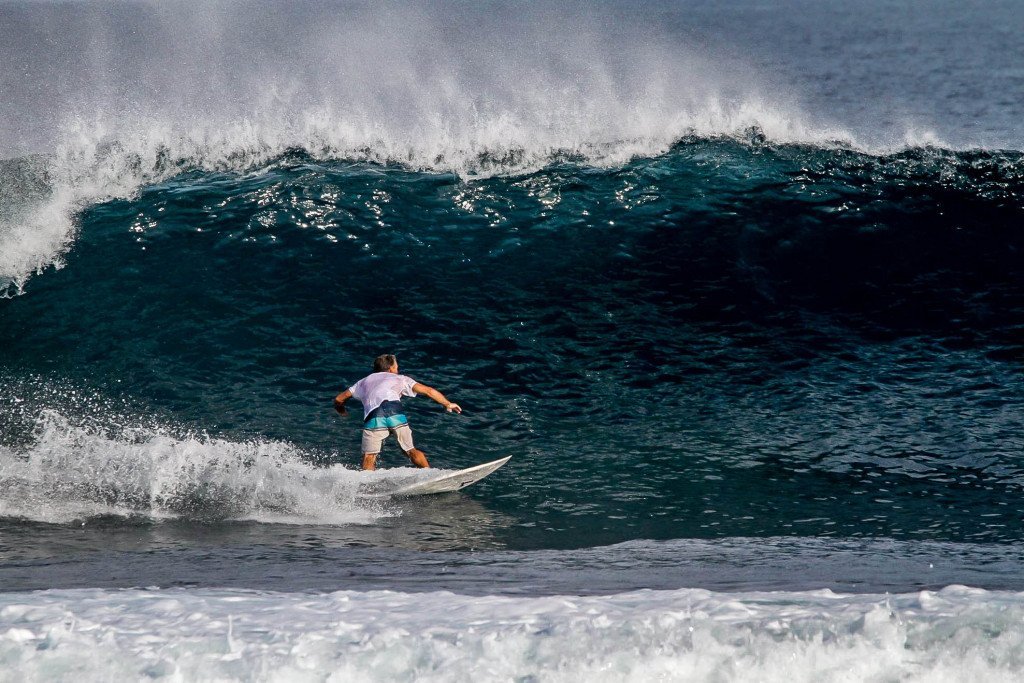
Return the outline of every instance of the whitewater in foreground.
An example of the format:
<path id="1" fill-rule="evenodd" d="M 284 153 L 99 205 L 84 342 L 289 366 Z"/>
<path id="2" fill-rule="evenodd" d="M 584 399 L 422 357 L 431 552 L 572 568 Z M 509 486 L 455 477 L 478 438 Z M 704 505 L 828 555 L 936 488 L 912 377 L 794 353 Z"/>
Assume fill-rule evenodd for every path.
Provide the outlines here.
<path id="1" fill-rule="evenodd" d="M 212 590 L 62 590 L 0 595 L 0 680 L 213 680 L 358 681 L 364 680 L 591 681 L 713 680 L 718 681 L 1019 681 L 1024 630 L 1024 594 L 989 592 L 953 586 L 940 591 L 898 595 L 840 595 L 829 591 L 728 594 L 691 589 L 671 591 L 639 591 L 599 597 L 467 597 L 449 593 L 341 592 L 318 594 Z"/>

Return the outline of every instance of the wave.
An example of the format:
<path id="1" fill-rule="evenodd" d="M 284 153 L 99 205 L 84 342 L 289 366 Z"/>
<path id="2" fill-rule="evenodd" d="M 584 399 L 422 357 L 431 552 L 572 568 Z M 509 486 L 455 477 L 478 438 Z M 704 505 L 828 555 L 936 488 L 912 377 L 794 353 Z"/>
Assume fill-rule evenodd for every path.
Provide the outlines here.
<path id="1" fill-rule="evenodd" d="M 804 122 L 758 99 L 729 103 L 712 98 L 689 109 L 678 110 L 656 105 L 647 112 L 631 112 L 621 103 L 599 113 L 588 112 L 582 103 L 532 110 L 479 113 L 471 103 L 461 120 L 430 114 L 394 129 L 364 113 L 324 106 L 298 112 L 265 110 L 240 119 L 197 123 L 155 119 L 110 123 L 75 118 L 66 124 L 56 149 L 49 154 L 0 162 L 0 178 L 5 179 L 0 195 L 0 290 L 19 294 L 30 276 L 50 266 L 62 267 L 62 258 L 75 240 L 79 212 L 96 203 L 132 197 L 142 188 L 191 171 L 247 173 L 264 171 L 282 158 L 301 153 L 314 160 L 396 165 L 414 172 L 453 174 L 465 180 L 531 173 L 563 160 L 603 169 L 620 166 L 633 159 L 662 155 L 682 138 L 726 136 L 774 141 L 828 143 L 842 136 L 842 132 L 810 130 Z"/>
<path id="2" fill-rule="evenodd" d="M 751 136 L 776 143 L 858 144 L 841 126 L 813 121 L 782 89 L 765 87 L 745 65 L 704 45 L 699 49 L 630 14 L 611 8 L 520 8 L 514 15 L 463 5 L 328 8 L 309 2 L 283 12 L 272 2 L 261 12 L 226 4 L 170 13 L 142 6 L 115 8 L 101 3 L 90 7 L 62 7 L 21 15 L 18 7 L 1 9 L 45 34 L 57 30 L 68 52 L 93 56 L 73 64 L 37 51 L 36 44 L 13 31 L 9 49 L 21 59 L 34 55 L 60 77 L 40 73 L 41 82 L 2 73 L 10 95 L 0 107 L 16 137 L 0 141 L 0 156 L 15 157 L 2 168 L 28 176 L 36 191 L 23 192 L 16 183 L 0 183 L 0 268 L 0 291 L 19 294 L 30 276 L 61 261 L 76 239 L 77 219 L 82 209 L 110 199 L 132 197 L 142 188 L 187 171 L 257 172 L 294 150 L 316 159 L 395 164 L 414 171 L 455 174 L 464 179 L 530 173 L 563 159 L 598 167 L 619 167 L 632 159 L 662 155 L 683 137 Z M 21 139 L 34 139 L 40 162 L 32 169 L 23 169 Z M 225 34 L 261 36 L 263 51 L 250 51 L 247 42 L 220 40 Z M 201 47 L 181 44 L 180 35 L 207 36 Z M 926 132 L 913 140 L 938 141 Z M 568 35 L 551 26 L 574 26 Z M 143 42 L 123 39 L 131 35 L 146 36 Z"/>
<path id="3" fill-rule="evenodd" d="M 641 278 L 659 277 L 658 288 L 681 292 L 693 280 L 747 279 L 766 301 L 817 299 L 884 310 L 891 302 L 958 299 L 963 292 L 1013 298 L 1018 236 L 1010 227 L 1024 215 L 1024 158 L 1021 153 L 918 148 L 881 155 L 829 144 L 779 144 L 758 127 L 728 134 L 667 137 L 635 159 L 592 172 L 610 146 L 596 151 L 536 149 L 535 159 L 523 151 L 477 152 L 475 163 L 524 175 L 537 162 L 545 167 L 517 179 L 503 176 L 470 180 L 436 175 L 451 157 L 423 158 L 420 172 L 409 166 L 410 155 L 388 151 L 385 146 L 334 148 L 298 138 L 269 146 L 257 136 L 248 142 L 187 139 L 173 147 L 169 138 L 135 137 L 133 145 L 92 143 L 79 175 L 44 172 L 40 181 L 20 183 L 38 195 L 41 182 L 78 189 L 95 198 L 131 197 L 124 206 L 91 211 L 90 226 L 99 235 L 126 227 L 138 243 L 170 231 L 203 230 L 229 239 L 262 240 L 272 224 L 276 234 L 298 233 L 311 224 L 320 240 L 358 240 L 376 254 L 393 238 L 379 227 L 406 234 L 405 224 L 423 242 L 439 239 L 450 223 L 480 243 L 466 248 L 489 260 L 509 250 L 494 247 L 473 228 L 484 218 L 512 247 L 540 239 L 532 225 L 550 222 L 567 235 L 581 224 L 613 226 L 623 244 L 618 269 Z M 43 199 L 7 237 L 15 246 L 0 253 L 9 294 L 20 293 L 29 275 L 50 263 L 61 266 L 61 253 L 77 242 L 75 220 L 88 213 L 61 212 L 78 190 Z M 657 229 L 673 249 L 645 245 L 643 232 Z M 365 205 L 360 193 L 370 184 L 384 194 Z M 628 265 L 636 250 L 648 250 L 647 265 Z M 453 257 L 454 246 L 419 255 L 426 258 Z M 134 256 L 123 241 L 116 245 L 127 269 Z M 678 253 L 694 254 L 683 274 Z M 68 153 L 65 168 L 75 166 L 78 154 Z M 292 200 L 295 192 L 311 195 L 301 204 Z M 129 226 L 122 212 L 133 213 L 138 219 Z M 675 273 L 651 272 L 655 264 Z M 311 243 L 307 247 L 322 252 L 326 245 Z M 392 215 L 369 216 L 367 209 Z M 535 207 L 532 196 L 546 195 Z M 975 312 L 976 300 L 963 305 Z M 1016 310 L 1013 302 L 997 308 Z"/>
<path id="4" fill-rule="evenodd" d="M 536 173 L 567 162 L 582 168 L 622 169 L 634 160 L 658 158 L 687 143 L 735 141 L 755 151 L 768 147 L 818 150 L 835 168 L 810 168 L 820 178 L 841 180 L 848 166 L 876 167 L 886 181 L 893 171 L 916 183 L 922 172 L 936 175 L 940 185 L 949 170 L 960 176 L 959 166 L 978 166 L 977 157 L 998 157 L 992 165 L 1008 167 L 1012 177 L 1020 174 L 1014 153 L 966 152 L 962 160 L 954 150 L 937 147 L 898 146 L 892 149 L 866 149 L 849 140 L 842 131 L 814 129 L 794 115 L 782 112 L 759 100 L 731 104 L 710 100 L 695 110 L 652 113 L 638 118 L 624 113 L 611 117 L 618 124 L 578 119 L 577 114 L 549 111 L 512 116 L 505 112 L 474 120 L 468 127 L 455 130 L 445 121 L 402 132 L 382 131 L 373 120 L 325 109 L 278 117 L 268 115 L 185 130 L 172 123 L 150 121 L 119 125 L 117 131 L 76 119 L 54 153 L 0 161 L 0 283 L 0 297 L 21 294 L 29 278 L 49 267 L 62 268 L 66 254 L 76 241 L 82 212 L 106 201 L 135 198 L 144 188 L 192 173 L 262 174 L 301 158 L 313 162 L 335 162 L 399 168 L 412 173 L 453 175 L 462 182 Z M 537 117 L 561 121 L 554 125 L 539 121 Z M 912 160 L 923 155 L 923 164 Z"/>
<path id="5" fill-rule="evenodd" d="M 151 427 L 126 427 L 112 423 L 104 427 L 75 425 L 56 411 L 45 410 L 35 419 L 31 434 L 19 445 L 0 446 L 0 516 L 52 523 L 64 523 L 107 516 L 148 519 L 247 520 L 275 523 L 331 524 L 365 524 L 400 512 L 381 502 L 358 497 L 360 486 L 371 482 L 379 488 L 397 487 L 416 475 L 412 468 L 398 468 L 369 475 L 339 466 L 326 467 L 313 465 L 314 457 L 287 443 L 262 440 L 238 442 L 201 435 L 172 435 L 169 430 Z"/>
<path id="6" fill-rule="evenodd" d="M 526 7 L 510 13 L 492 5 L 436 4 L 380 7 L 355 3 L 338 8 L 310 2 L 239 4 L 231 2 L 191 7 L 189 12 L 96 3 L 39 8 L 3 6 L 0 26 L 29 26 L 36 31 L 0 30 L 12 58 L 46 67 L 28 73 L 0 72 L 5 95 L 0 117 L 10 124 L 0 131 L 0 190 L 0 293 L 20 294 L 31 275 L 60 265 L 75 241 L 80 212 L 102 201 L 133 197 L 142 188 L 188 171 L 256 173 L 295 151 L 319 161 L 337 160 L 392 165 L 419 172 L 454 174 L 464 180 L 531 173 L 565 161 L 598 168 L 620 168 L 635 159 L 661 156 L 682 140 L 726 137 L 773 146 L 796 144 L 881 155 L 909 149 L 950 148 L 940 132 L 908 125 L 906 129 L 854 135 L 840 122 L 807 113 L 794 94 L 721 47 L 697 42 L 672 28 L 673 9 L 655 22 L 626 5 Z M 63 53 L 87 56 L 77 61 L 40 49 L 39 34 L 65 46 Z M 254 41 L 223 39 L 228 35 L 253 37 Z"/>
<path id="7" fill-rule="evenodd" d="M 213 677 L 224 680 L 280 679 L 331 674 L 345 679 L 440 680 L 548 680 L 643 681 L 655 679 L 798 681 L 846 680 L 1009 681 L 1020 679 L 1022 667 L 1018 651 L 1024 638 L 1024 595 L 952 586 L 939 591 L 891 595 L 846 595 L 829 592 L 719 593 L 693 589 L 631 592 L 599 597 L 560 596 L 536 598 L 470 597 L 448 593 L 342 592 L 321 595 L 223 590 L 58 590 L 0 596 L 0 646 L 4 669 L 28 678 L 42 677 L 71 660 L 86 678 Z"/>

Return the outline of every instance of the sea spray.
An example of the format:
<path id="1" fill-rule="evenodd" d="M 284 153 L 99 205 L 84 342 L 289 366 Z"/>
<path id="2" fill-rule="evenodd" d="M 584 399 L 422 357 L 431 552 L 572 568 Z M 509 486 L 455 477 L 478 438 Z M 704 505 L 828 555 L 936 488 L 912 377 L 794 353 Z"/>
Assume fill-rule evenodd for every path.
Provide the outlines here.
<path id="1" fill-rule="evenodd" d="M 390 514 L 384 502 L 358 500 L 359 485 L 367 480 L 360 472 L 342 467 L 317 467 L 290 444 L 268 441 L 234 442 L 202 435 L 174 436 L 162 429 L 110 426 L 104 430 L 74 425 L 54 411 L 47 410 L 39 415 L 30 444 L 19 447 L 0 446 L 0 516 L 59 523 L 108 515 L 199 520 L 258 519 L 265 521 L 334 524 L 368 523 Z M 380 474 L 399 481 L 409 478 L 409 469 Z"/>

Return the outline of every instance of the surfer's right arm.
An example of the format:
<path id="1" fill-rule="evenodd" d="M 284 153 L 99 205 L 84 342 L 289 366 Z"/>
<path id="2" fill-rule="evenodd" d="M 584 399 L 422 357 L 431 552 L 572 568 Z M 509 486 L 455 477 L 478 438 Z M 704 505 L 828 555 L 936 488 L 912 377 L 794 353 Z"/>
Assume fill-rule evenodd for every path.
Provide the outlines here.
<path id="1" fill-rule="evenodd" d="M 342 416 L 347 416 L 348 412 L 345 406 L 346 401 L 353 396 L 351 390 L 346 389 L 345 391 L 337 395 L 334 400 L 334 409 Z"/>
<path id="2" fill-rule="evenodd" d="M 458 404 L 448 401 L 446 397 L 438 391 L 426 385 L 415 383 L 412 387 L 413 392 L 417 394 L 425 395 L 445 407 L 446 411 L 453 412 L 458 414 L 462 412 L 461 408 Z"/>

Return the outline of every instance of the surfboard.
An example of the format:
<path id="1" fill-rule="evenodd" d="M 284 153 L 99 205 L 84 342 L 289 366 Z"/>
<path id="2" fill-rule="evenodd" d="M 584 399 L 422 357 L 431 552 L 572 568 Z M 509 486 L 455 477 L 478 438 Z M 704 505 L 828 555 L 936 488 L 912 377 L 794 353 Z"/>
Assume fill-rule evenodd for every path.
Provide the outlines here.
<path id="1" fill-rule="evenodd" d="M 511 455 L 501 459 L 489 462 L 410 484 L 392 491 L 370 494 L 374 497 L 404 497 L 434 494 L 457 491 L 477 482 L 494 472 L 510 460 Z"/>

